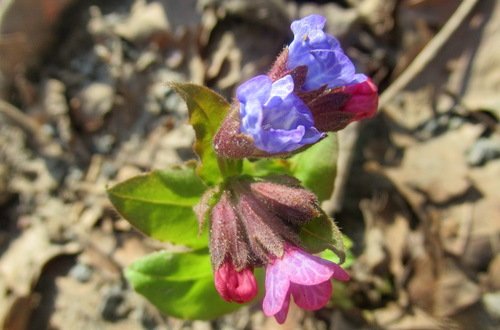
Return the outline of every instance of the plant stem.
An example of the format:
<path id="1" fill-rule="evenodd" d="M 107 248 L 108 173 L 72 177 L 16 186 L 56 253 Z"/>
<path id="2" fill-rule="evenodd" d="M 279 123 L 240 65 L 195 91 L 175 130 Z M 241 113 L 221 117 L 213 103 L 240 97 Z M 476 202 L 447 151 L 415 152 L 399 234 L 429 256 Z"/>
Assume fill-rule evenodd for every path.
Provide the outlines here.
<path id="1" fill-rule="evenodd" d="M 242 160 L 237 159 L 221 158 L 218 157 L 218 165 L 221 172 L 221 173 L 225 179 L 229 177 L 234 176 L 241 174 L 242 170 L 242 164 L 243 166 Z"/>

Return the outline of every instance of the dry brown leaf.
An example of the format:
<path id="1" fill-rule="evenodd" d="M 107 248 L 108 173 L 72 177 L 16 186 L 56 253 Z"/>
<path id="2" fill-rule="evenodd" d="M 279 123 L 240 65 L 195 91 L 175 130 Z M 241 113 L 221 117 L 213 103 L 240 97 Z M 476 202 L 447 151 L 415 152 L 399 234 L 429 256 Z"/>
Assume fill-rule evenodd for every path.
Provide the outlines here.
<path id="1" fill-rule="evenodd" d="M 465 160 L 466 149 L 471 146 L 481 132 L 481 128 L 473 125 L 465 125 L 460 128 L 411 147 L 406 150 L 400 167 L 385 169 L 386 173 L 413 206 L 417 209 L 423 205 L 427 200 L 437 204 L 443 204 L 453 199 L 464 195 L 471 186 L 468 177 L 468 167 Z"/>
<path id="2" fill-rule="evenodd" d="M 126 39 L 134 42 L 141 41 L 151 38 L 156 33 L 166 33 L 171 29 L 167 17 L 161 4 L 154 2 L 147 4 L 146 1 L 140 0 L 135 2 L 133 8 L 132 6 L 131 14 L 125 21 L 115 26 L 115 33 L 120 36 Z"/>
<path id="3" fill-rule="evenodd" d="M 409 221 L 401 215 L 398 214 L 392 223 L 385 228 L 384 236 L 387 243 L 386 245 L 390 255 L 390 262 L 389 267 L 392 274 L 399 283 L 403 280 L 405 273 L 405 267 L 403 263 L 404 255 L 407 250 L 408 240 L 408 235 L 410 234 Z"/>
<path id="4" fill-rule="evenodd" d="M 396 304 L 389 304 L 388 306 L 382 309 L 377 309 L 374 313 L 374 317 L 378 326 L 379 326 L 383 329 L 392 330 L 412 330 L 417 329 L 424 330 L 451 329 L 439 321 L 420 309 L 416 308 L 409 313 Z"/>
<path id="5" fill-rule="evenodd" d="M 494 291 L 500 291 L 500 254 L 497 254 L 490 264 L 488 270 L 488 284 L 491 290 Z"/>
<path id="6" fill-rule="evenodd" d="M 463 101 L 467 108 L 472 109 L 486 109 L 492 111 L 496 116 L 497 120 L 500 120 L 500 95 L 498 92 L 500 88 L 500 55 L 500 3 L 497 1 L 483 1 L 481 5 L 483 10 L 476 15 L 471 22 L 472 27 L 482 34 L 479 36 L 471 34 L 467 42 L 471 55 L 468 70 L 468 74 L 464 79 Z"/>
<path id="7" fill-rule="evenodd" d="M 0 257 L 0 281 L 6 287 L 3 289 L 9 291 L 7 306 L 0 308 L 6 314 L 0 315 L 0 324 L 11 317 L 12 307 L 18 304 L 35 307 L 30 304 L 26 305 L 27 302 L 34 302 L 32 299 L 32 290 L 39 278 L 43 268 L 51 259 L 64 254 L 76 254 L 80 249 L 79 243 L 71 242 L 64 245 L 54 244 L 50 241 L 48 229 L 41 222 L 36 222 L 23 232 L 20 237 L 14 240 L 4 254 Z M 3 296 L 0 302 L 4 300 Z"/>
<path id="8" fill-rule="evenodd" d="M 481 296 L 480 290 L 477 284 L 471 281 L 457 265 L 452 260 L 446 259 L 440 266 L 440 273 L 436 284 L 434 312 L 437 316 L 444 317 L 451 316 L 458 313 L 463 309 L 472 305 L 480 300 Z"/>

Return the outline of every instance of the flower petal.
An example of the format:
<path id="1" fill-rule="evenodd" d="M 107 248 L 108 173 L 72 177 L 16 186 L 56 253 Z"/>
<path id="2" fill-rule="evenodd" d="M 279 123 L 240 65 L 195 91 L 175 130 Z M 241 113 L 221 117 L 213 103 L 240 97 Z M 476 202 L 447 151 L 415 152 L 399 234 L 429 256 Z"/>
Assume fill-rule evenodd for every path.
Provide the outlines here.
<path id="1" fill-rule="evenodd" d="M 291 285 L 290 290 L 296 304 L 300 307 L 306 310 L 317 310 L 325 306 L 328 302 L 332 294 L 332 285 L 330 280 L 321 283 L 316 285 L 309 286 L 293 284 Z"/>
<path id="2" fill-rule="evenodd" d="M 317 14 L 313 14 L 305 17 L 299 20 L 292 22 L 291 27 L 292 32 L 297 36 L 302 37 L 306 34 L 311 30 L 317 30 L 315 29 L 322 30 L 324 27 L 326 22 L 326 18 L 322 16 Z"/>
<path id="3" fill-rule="evenodd" d="M 293 151 L 305 145 L 317 142 L 324 135 L 315 128 L 312 115 L 308 108 L 300 98 L 294 94 L 294 82 L 292 76 L 287 75 L 271 84 L 268 84 L 268 79 L 252 79 L 238 88 L 237 95 L 240 102 L 241 132 L 252 137 L 257 148 L 266 152 L 274 154 Z M 254 91 L 248 87 L 251 86 L 257 90 L 257 96 L 253 97 Z M 262 81 L 262 86 L 254 86 L 258 81 Z M 267 99 L 262 99 L 261 95 L 267 95 Z M 267 88 L 266 92 L 261 91 Z"/>
<path id="4" fill-rule="evenodd" d="M 302 88 L 306 91 L 318 89 L 325 85 L 329 88 L 335 88 L 355 83 L 361 82 L 361 77 L 355 73 L 355 66 L 345 54 L 336 38 L 323 31 L 326 22 L 325 18 L 319 15 L 311 15 L 292 23 L 291 28 L 294 34 L 294 38 L 288 49 L 288 59 L 287 67 L 290 71 L 299 66 L 307 66 L 307 72 L 306 78 Z"/>
<path id="5" fill-rule="evenodd" d="M 276 320 L 279 324 L 283 324 L 285 321 L 287 317 L 289 309 L 290 300 L 290 296 L 289 293 L 286 297 L 284 302 L 280 311 L 274 315 L 274 316 Z"/>
<path id="6" fill-rule="evenodd" d="M 266 268 L 266 277 L 265 281 L 266 293 L 263 302 L 263 310 L 265 315 L 270 316 L 276 315 L 278 313 L 283 309 L 290 295 L 289 291 L 290 283 L 288 279 L 281 269 L 280 263 L 276 262 L 268 264 Z"/>
<path id="7" fill-rule="evenodd" d="M 237 98 L 242 102 L 246 102 L 249 96 L 262 102 L 265 102 L 269 96 L 269 92 L 271 87 L 272 81 L 268 76 L 264 75 L 259 75 L 245 82 L 238 87 L 236 91 Z"/>
<path id="8" fill-rule="evenodd" d="M 294 83 L 293 79 L 291 75 L 286 75 L 286 76 L 276 81 L 272 84 L 271 91 L 271 97 L 265 105 L 268 107 L 276 106 L 271 102 L 277 98 L 280 100 L 279 103 L 294 91 Z"/>
<path id="9" fill-rule="evenodd" d="M 294 283 L 302 285 L 315 285 L 329 280 L 334 274 L 335 270 L 335 266 L 340 267 L 333 263 L 313 255 L 309 254 L 302 250 L 295 248 L 289 248 L 285 253 L 285 255 L 281 261 L 282 265 L 281 266 L 283 270 L 288 276 L 289 280 Z"/>
<path id="10" fill-rule="evenodd" d="M 237 271 L 230 261 L 225 261 L 217 271 L 215 272 L 214 277 L 215 286 L 218 292 L 224 300 L 231 302 L 244 303 L 252 300 L 257 295 L 258 291 L 256 280 L 252 270 L 249 266 L 241 271 Z"/>
<path id="11" fill-rule="evenodd" d="M 351 97 L 348 102 L 344 105 L 343 111 L 356 114 L 354 121 L 370 117 L 372 117 L 376 112 L 378 104 L 378 94 L 377 87 L 368 77 L 365 80 L 359 83 L 347 86 L 345 86 L 341 92 L 351 95 Z"/>

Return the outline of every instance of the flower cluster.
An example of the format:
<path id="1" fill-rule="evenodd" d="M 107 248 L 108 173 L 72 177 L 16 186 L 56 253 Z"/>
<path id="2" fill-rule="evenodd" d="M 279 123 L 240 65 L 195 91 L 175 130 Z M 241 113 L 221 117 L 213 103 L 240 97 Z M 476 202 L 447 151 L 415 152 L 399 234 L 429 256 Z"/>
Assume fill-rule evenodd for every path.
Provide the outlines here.
<path id="1" fill-rule="evenodd" d="M 298 181 L 289 176 L 276 176 L 257 180 L 243 177 L 233 178 L 226 183 L 215 206 L 210 211 L 203 207 L 196 208 L 201 226 L 208 215 L 211 223 L 210 234 L 210 250 L 215 276 L 215 286 L 221 297 L 230 302 L 245 303 L 255 298 L 258 292 L 257 283 L 253 273 L 254 267 L 266 267 L 266 278 L 265 282 L 266 292 L 263 304 L 264 313 L 269 316 L 274 316 L 280 324 L 286 319 L 291 295 L 297 305 L 307 310 L 316 310 L 326 305 L 330 298 L 332 291 L 331 278 L 346 281 L 349 277 L 346 272 L 334 263 L 309 254 L 302 249 L 298 231 L 301 226 L 321 214 L 316 196 L 300 186 Z M 215 193 L 210 190 L 202 200 Z"/>
<path id="2" fill-rule="evenodd" d="M 305 251 L 299 235 L 301 228 L 310 221 L 323 215 L 315 195 L 302 187 L 296 179 L 285 176 L 258 178 L 237 176 L 226 179 L 217 191 L 212 190 L 206 193 L 196 210 L 201 226 L 207 218 L 210 222 L 210 249 L 215 278 L 215 288 L 226 301 L 241 303 L 249 302 L 257 296 L 258 286 L 253 272 L 255 267 L 266 267 L 265 290 L 263 308 L 265 315 L 274 316 L 279 323 L 285 322 L 291 297 L 297 305 L 307 310 L 316 310 L 326 305 L 332 294 L 331 278 L 346 281 L 350 276 L 335 263 L 321 259 Z M 378 103 L 377 88 L 367 76 L 357 73 L 353 64 L 343 51 L 338 41 L 332 36 L 324 32 L 325 18 L 318 15 L 312 15 L 292 23 L 293 41 L 280 55 L 267 75 L 259 75 L 243 83 L 237 88 L 235 101 L 230 112 L 214 138 L 214 149 L 220 158 L 233 158 L 285 156 L 298 152 L 319 141 L 329 132 L 338 131 L 350 123 L 374 115 Z M 207 200 L 213 200 L 217 200 L 212 207 L 205 207 Z"/>
<path id="3" fill-rule="evenodd" d="M 227 118 L 215 138 L 214 145 L 216 151 L 221 157 L 232 158 L 282 156 L 301 149 L 319 141 L 329 132 L 340 130 L 351 122 L 366 118 L 375 114 L 378 102 L 377 88 L 367 76 L 356 72 L 353 64 L 343 51 L 338 41 L 332 36 L 323 31 L 326 19 L 319 15 L 311 15 L 292 23 L 291 28 L 294 34 L 294 39 L 278 58 L 268 74 L 254 77 L 238 87 L 232 115 Z"/>

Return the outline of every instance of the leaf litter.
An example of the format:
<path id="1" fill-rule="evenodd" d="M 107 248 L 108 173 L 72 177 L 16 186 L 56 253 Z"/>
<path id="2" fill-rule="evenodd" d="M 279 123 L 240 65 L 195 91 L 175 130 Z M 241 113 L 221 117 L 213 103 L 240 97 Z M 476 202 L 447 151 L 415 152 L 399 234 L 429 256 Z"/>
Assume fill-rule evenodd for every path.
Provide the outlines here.
<path id="1" fill-rule="evenodd" d="M 176 248 L 144 238 L 119 217 L 106 199 L 105 187 L 137 174 L 194 158 L 191 146 L 195 133 L 186 125 L 187 111 L 166 81 L 193 81 L 216 89 L 229 98 L 237 84 L 267 68 L 289 38 L 288 23 L 296 17 L 319 11 L 328 18 L 330 33 L 338 36 L 361 70 L 373 76 L 383 92 L 437 33 L 458 6 L 460 1 L 334 1 L 213 1 L 209 0 L 93 2 L 12 0 L 0 11 L 1 96 L 0 111 L 0 322 L 5 329 L 74 328 L 156 328 L 160 329 L 275 328 L 274 320 L 266 320 L 257 308 L 249 307 L 211 322 L 186 322 L 162 315 L 128 287 L 120 270 L 142 256 L 159 249 Z M 354 241 L 357 258 L 350 269 L 353 279 L 344 290 L 353 303 L 349 309 L 326 308 L 313 314 L 293 309 L 285 327 L 311 329 L 450 329 L 493 329 L 499 325 L 498 294 L 500 232 L 498 126 L 498 57 L 500 4 L 490 0 L 479 3 L 423 71 L 381 109 L 378 118 L 360 127 L 359 145 L 353 145 L 354 161 L 344 181 L 345 199 L 333 216 Z M 16 23 L 34 11 L 43 15 L 22 27 Z"/>

